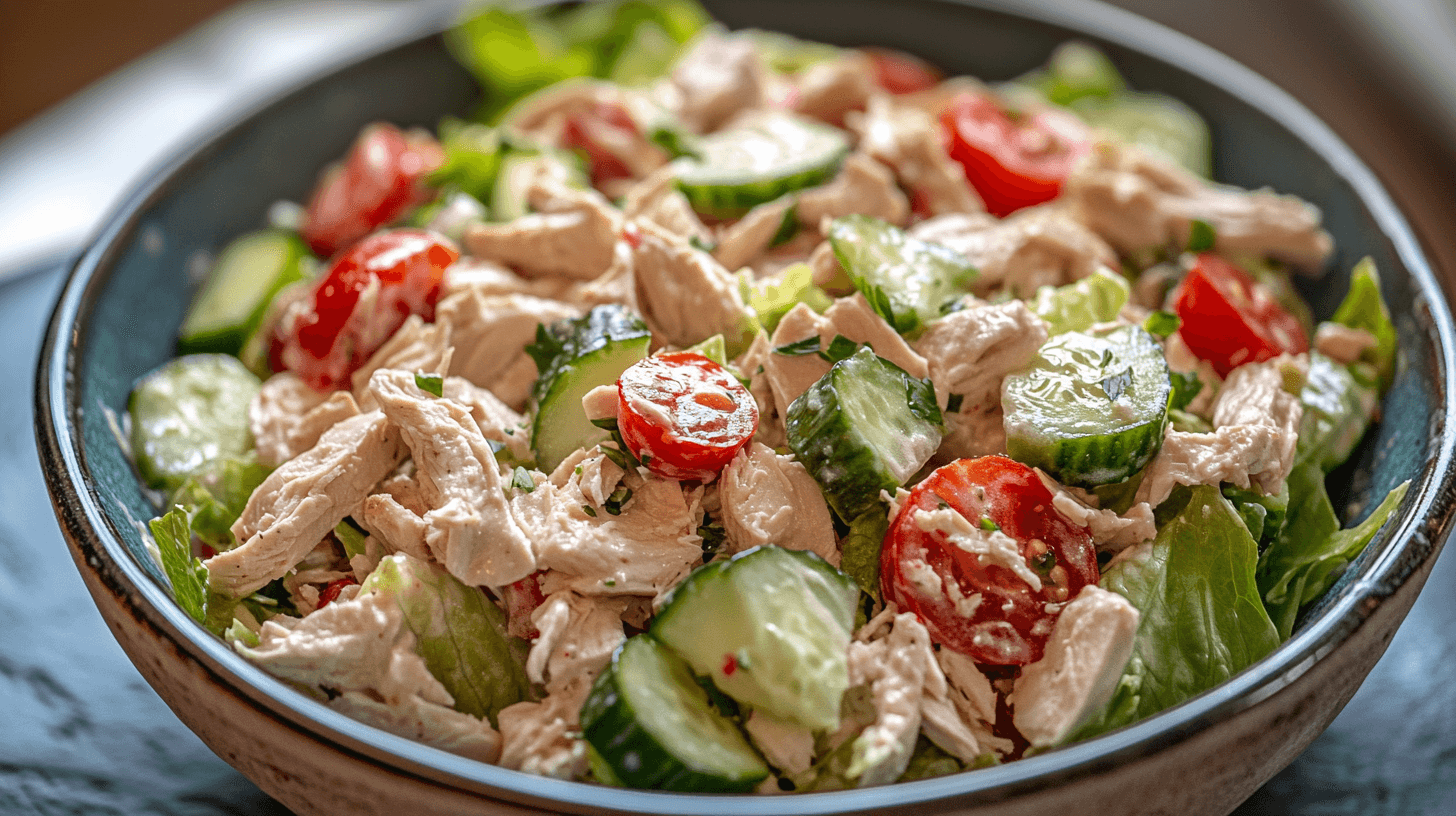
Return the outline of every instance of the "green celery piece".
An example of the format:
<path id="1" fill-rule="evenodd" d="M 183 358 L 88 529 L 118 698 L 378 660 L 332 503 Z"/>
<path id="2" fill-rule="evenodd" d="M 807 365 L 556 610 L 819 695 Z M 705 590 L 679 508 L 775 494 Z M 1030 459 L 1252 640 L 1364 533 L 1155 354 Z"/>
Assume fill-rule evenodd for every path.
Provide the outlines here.
<path id="1" fill-rule="evenodd" d="M 1398 348 L 1397 332 L 1381 293 L 1379 274 L 1372 258 L 1366 257 L 1357 263 L 1352 272 L 1349 291 L 1332 316 L 1333 322 L 1370 332 L 1376 339 L 1376 346 L 1361 355 L 1361 361 L 1372 365 L 1378 374 L 1382 396 L 1390 387 L 1394 378 Z"/>
<path id="2" fill-rule="evenodd" d="M 250 451 L 241 456 L 228 456 L 210 461 L 184 481 L 171 496 L 169 505 L 185 507 L 190 517 L 191 532 L 200 540 L 219 552 L 238 546 L 229 528 L 242 513 L 250 496 L 272 470 L 257 461 L 255 452 Z"/>
<path id="3" fill-rule="evenodd" d="M 1316 351 L 1310 351 L 1308 375 L 1299 396 L 1303 409 L 1298 436 L 1296 461 L 1316 460 L 1325 473 L 1347 460 L 1373 420 L 1379 399 L 1374 382 L 1364 382 L 1352 372 L 1350 367 L 1341 365 Z"/>
<path id="4" fill-rule="evenodd" d="M 1179 489 L 1160 511 L 1171 511 L 1182 498 L 1188 502 L 1160 527 L 1156 538 L 1120 557 L 1102 576 L 1101 587 L 1124 595 L 1142 614 L 1131 658 L 1107 707 L 1075 731 L 1071 739 L 1082 739 L 1132 723 L 1191 698 L 1239 673 L 1279 645 L 1280 636 L 1265 610 L 1255 581 L 1256 545 L 1233 506 L 1212 486 Z"/>
<path id="5" fill-rule="evenodd" d="M 1316 599 L 1332 586 L 1345 566 L 1360 554 L 1400 504 L 1409 486 L 1408 480 L 1391 490 L 1365 520 L 1351 528 L 1342 530 L 1325 488 L 1323 471 L 1317 462 L 1305 461 L 1295 467 L 1289 478 L 1290 503 L 1284 529 L 1260 560 L 1258 572 L 1259 590 L 1283 640 L 1290 636 L 1300 609 Z"/>
<path id="6" fill-rule="evenodd" d="M 827 293 L 813 282 L 813 269 L 806 263 L 796 263 L 785 268 L 778 279 L 769 278 L 762 281 L 752 281 L 747 274 L 740 277 L 741 294 L 745 303 L 753 309 L 764 331 L 772 333 L 784 315 L 800 302 L 821 313 L 829 307 L 833 302 Z"/>
<path id="7" fill-rule="evenodd" d="M 880 506 L 863 513 L 851 522 L 849 531 L 843 539 L 840 570 L 854 579 L 861 589 L 877 601 L 880 599 L 880 554 L 889 523 L 886 508 Z"/>
<path id="8" fill-rule="evenodd" d="M 197 622 L 202 623 L 207 619 L 208 572 L 201 560 L 192 555 L 190 514 L 184 507 L 176 506 L 164 515 L 151 521 L 149 525 L 158 548 L 163 570 L 172 586 L 174 596 L 179 606 Z"/>
<path id="9" fill-rule="evenodd" d="M 854 214 L 834 219 L 827 237 L 840 264 L 876 312 L 901 334 L 914 337 L 931 321 L 943 316 L 977 276 L 977 271 L 962 255 L 947 247 L 915 238 L 887 222 L 868 216 Z"/>
<path id="10" fill-rule="evenodd" d="M 440 141 L 444 151 L 444 163 L 429 175 L 429 184 L 439 187 L 452 186 L 482 202 L 491 200 L 503 152 L 503 146 L 499 132 L 493 127 L 448 117 L 439 126 Z"/>
<path id="11" fill-rule="evenodd" d="M 377 592 L 391 594 L 403 613 L 405 624 L 416 635 L 416 648 L 432 675 L 441 682 L 454 699 L 456 711 L 487 718 L 497 727 L 499 710 L 518 701 L 532 699 L 531 685 L 523 670 L 528 647 L 524 641 L 507 635 L 505 616 L 479 589 L 467 586 L 439 568 L 401 553 L 384 558 L 361 586 L 360 595 Z"/>
<path id="12" fill-rule="evenodd" d="M 1114 320 L 1130 296 L 1130 286 L 1123 277 L 1108 270 L 1099 270 L 1093 275 L 1071 284 L 1059 287 L 1041 286 L 1027 303 L 1032 311 L 1048 324 L 1050 337 L 1072 331 L 1085 331 L 1095 324 Z"/>

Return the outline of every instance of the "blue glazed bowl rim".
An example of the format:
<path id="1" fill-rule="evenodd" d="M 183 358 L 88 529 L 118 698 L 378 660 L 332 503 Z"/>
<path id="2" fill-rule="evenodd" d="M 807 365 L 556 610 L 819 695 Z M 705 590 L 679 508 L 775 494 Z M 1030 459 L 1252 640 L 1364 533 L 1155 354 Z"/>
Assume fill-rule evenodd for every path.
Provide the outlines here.
<path id="1" fill-rule="evenodd" d="M 64 532 L 82 558 L 137 615 L 164 633 L 188 658 L 266 713 L 349 754 L 400 773 L 493 798 L 553 809 L 655 813 L 752 814 L 781 813 L 811 814 L 998 802 L 1109 770 L 1160 751 L 1261 702 L 1288 687 L 1359 628 L 1390 595 L 1434 558 L 1449 531 L 1453 503 L 1452 464 L 1456 439 L 1442 432 L 1395 520 L 1378 540 L 1384 546 L 1363 572 L 1295 636 L 1257 664 L 1213 690 L 1134 725 L 1088 741 L 993 768 L 880 788 L 779 797 L 733 797 L 625 790 L 545 778 L 478 763 L 395 736 L 350 719 L 301 694 L 252 665 L 193 622 L 126 551 L 88 474 L 79 425 L 78 367 L 86 336 L 86 319 L 100 297 L 107 274 L 138 227 L 140 214 L 167 195 L 177 180 L 202 167 L 211 148 L 307 85 L 362 60 L 350 59 L 303 81 L 297 88 L 239 116 L 170 161 L 115 210 L 69 275 L 52 317 L 36 374 L 37 433 L 43 469 Z M 1243 99 L 1311 148 L 1353 189 L 1391 245 L 1426 302 L 1442 428 L 1456 401 L 1449 372 L 1456 361 L 1452 324 L 1441 287 L 1410 228 L 1372 172 L 1314 115 L 1270 82 L 1209 47 L 1131 13 L 1090 0 L 1066 0 L 1050 7 L 1032 0 L 934 0 L 947 5 L 1011 15 L 1078 31 L 1183 69 Z M 439 18 L 382 44 L 373 56 L 414 41 L 444 24 Z"/>

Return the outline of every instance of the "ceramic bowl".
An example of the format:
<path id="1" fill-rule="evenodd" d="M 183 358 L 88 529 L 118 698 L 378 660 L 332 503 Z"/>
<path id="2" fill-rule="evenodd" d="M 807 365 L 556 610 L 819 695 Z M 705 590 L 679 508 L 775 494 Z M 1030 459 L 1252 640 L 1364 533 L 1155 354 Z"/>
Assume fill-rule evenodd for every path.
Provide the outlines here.
<path id="1" fill-rule="evenodd" d="M 1332 720 L 1382 653 L 1425 578 L 1452 520 L 1452 440 L 1444 433 L 1452 408 L 1452 325 L 1441 290 L 1411 231 L 1370 172 L 1327 128 L 1274 86 L 1202 45 L 1139 18 L 1082 0 L 1042 8 L 1031 0 L 807 0 L 710 3 L 715 14 L 733 27 L 753 25 L 843 44 L 876 44 L 909 49 L 955 73 L 1007 79 L 1042 63 L 1056 43 L 1078 36 L 1104 46 L 1134 87 L 1171 93 L 1197 108 L 1213 125 L 1216 175 L 1228 183 L 1293 192 L 1319 205 L 1338 245 L 1329 276 L 1305 288 L 1316 313 L 1328 314 L 1347 287 L 1344 273 L 1360 256 L 1374 256 L 1398 322 L 1404 363 L 1379 425 L 1345 473 L 1336 506 L 1358 505 L 1409 478 L 1414 484 L 1396 517 L 1282 647 L 1225 685 L 1126 729 L 1004 766 L 884 788 L 784 797 L 721 797 L 621 790 L 540 778 L 470 761 L 392 736 L 337 714 L 246 663 L 175 606 L 143 544 L 141 525 L 155 513 L 118 443 L 115 424 L 133 381 L 173 355 L 176 330 L 189 297 L 188 275 L 232 237 L 261 224 L 272 201 L 304 199 L 320 167 L 342 154 L 362 125 L 378 119 L 432 126 L 442 114 L 468 112 L 476 92 L 435 34 L 382 46 L 377 55 L 326 74 L 226 127 L 155 175 L 117 211 L 73 271 L 57 305 L 41 356 L 36 390 L 39 448 L 56 514 L 89 590 L 124 650 L 177 715 L 222 757 L 300 814 L 602 812 L 733 814 L 853 812 L 1068 813 L 1097 802 L 1097 813 L 1225 813 L 1283 767 Z"/>

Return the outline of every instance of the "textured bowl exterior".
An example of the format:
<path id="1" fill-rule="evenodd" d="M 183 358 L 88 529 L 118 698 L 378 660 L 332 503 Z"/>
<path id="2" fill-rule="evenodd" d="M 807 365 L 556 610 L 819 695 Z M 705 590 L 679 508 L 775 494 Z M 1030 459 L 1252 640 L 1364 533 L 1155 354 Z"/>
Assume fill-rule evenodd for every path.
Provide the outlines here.
<path id="1" fill-rule="evenodd" d="M 341 154 L 363 124 L 379 119 L 430 126 L 441 114 L 468 112 L 475 90 L 434 35 L 415 39 L 332 73 L 241 120 L 164 169 L 117 212 L 76 267 L 56 307 L 37 373 L 37 434 L 44 472 L 60 524 L 86 585 L 123 649 L 165 701 L 213 750 L 299 814 L 605 812 L 737 814 L 861 812 L 1060 814 L 1095 801 L 1099 813 L 1225 814 L 1290 761 L 1333 719 L 1383 652 L 1413 602 L 1451 526 L 1452 443 L 1444 432 L 1452 407 L 1452 326 L 1443 295 L 1409 229 L 1369 172 L 1327 129 L 1271 85 L 1202 46 L 1126 13 L 1081 0 L 1041 9 L 1031 0 L 804 0 L 742 0 L 707 4 L 732 27 L 755 25 L 847 44 L 877 43 L 912 50 L 953 71 L 1004 79 L 1040 64 L 1056 43 L 1075 35 L 1103 44 L 1135 87 L 1170 92 L 1197 107 L 1214 126 L 1217 174 L 1228 182 L 1291 191 L 1319 204 L 1339 246 L 1331 276 L 1303 288 L 1317 314 L 1328 314 L 1342 294 L 1354 259 L 1374 255 L 1397 319 L 1406 364 L 1384 406 L 1385 419 L 1348 468 L 1349 490 L 1335 504 L 1364 503 L 1408 477 L 1414 483 L 1398 515 L 1285 644 L 1259 664 L 1208 693 L 1127 729 L 1005 766 L 884 788 L 788 797 L 711 797 L 619 790 L 529 776 L 449 755 L 351 721 L 249 665 L 176 608 L 143 544 L 139 523 L 154 514 L 117 442 L 113 422 L 134 380 L 170 357 L 188 295 L 184 270 L 199 266 L 230 238 L 261 223 L 271 201 L 304 198 L 319 168 Z"/>

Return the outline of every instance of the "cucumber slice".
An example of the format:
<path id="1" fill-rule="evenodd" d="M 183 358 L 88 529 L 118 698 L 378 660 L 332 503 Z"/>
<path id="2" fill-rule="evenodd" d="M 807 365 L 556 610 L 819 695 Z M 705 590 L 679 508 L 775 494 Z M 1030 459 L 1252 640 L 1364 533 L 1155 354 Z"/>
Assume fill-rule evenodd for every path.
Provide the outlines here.
<path id="1" fill-rule="evenodd" d="M 965 257 L 947 247 L 919 240 L 890 224 L 868 216 L 853 214 L 832 221 L 828 236 L 836 256 L 859 291 L 863 293 L 874 309 L 901 334 L 915 333 L 926 324 L 944 315 L 965 292 L 965 288 L 975 279 L 977 272 Z"/>
<path id="2" fill-rule="evenodd" d="M 173 360 L 140 380 L 132 391 L 128 404 L 131 422 L 131 447 L 138 471 L 148 486 L 173 490 L 209 462 L 225 457 L 240 457 L 252 449 L 253 441 L 248 422 L 248 405 L 262 383 L 235 358 L 224 354 L 188 355 Z"/>
<path id="3" fill-rule="evenodd" d="M 1122 481 L 1145 466 L 1160 449 L 1167 424 L 1171 382 L 1162 350 L 1148 332 L 1138 326 L 1123 326 L 1094 334 L 1069 332 L 1050 339 L 1027 371 L 1006 377 L 1002 390 L 1008 453 L 1014 459 L 1046 471 L 1062 483 L 1090 488 Z"/>
<path id="4" fill-rule="evenodd" d="M 764 115 L 743 126 L 706 135 L 695 146 L 700 155 L 677 160 L 677 184 L 697 212 L 716 218 L 727 219 L 739 217 L 753 207 L 792 192 L 824 183 L 835 176 L 849 150 L 848 138 L 838 129 L 792 114 L 779 112 Z"/>
<path id="5" fill-rule="evenodd" d="M 272 297 L 286 285 L 304 278 L 313 260 L 304 242 L 294 232 L 272 229 L 245 234 L 227 245 L 217 259 L 179 329 L 179 350 L 182 354 L 205 353 L 238 354 L 247 338 L 263 320 Z"/>
<path id="6" fill-rule="evenodd" d="M 653 623 L 650 632 L 735 701 L 814 730 L 830 730 L 838 726 L 841 698 L 849 683 L 846 657 L 859 591 L 853 581 L 811 553 L 764 545 L 700 568 L 673 589 Z"/>
<path id="7" fill-rule="evenodd" d="M 538 328 L 536 341 L 526 349 L 535 361 L 540 375 L 533 389 L 532 443 L 540 468 L 548 474 L 573 451 L 596 444 L 608 437 L 607 433 L 589 422 L 580 403 L 586 393 L 597 386 L 614 384 L 624 370 L 646 356 L 651 338 L 650 332 L 640 319 L 621 305 L 598 305 L 582 318 L 566 320 Z"/>
<path id="8" fill-rule="evenodd" d="M 713 709 L 706 691 L 697 683 L 687 663 L 649 636 L 639 635 L 628 639 L 616 652 L 610 665 L 596 680 L 579 714 L 585 739 L 616 780 L 630 787 L 689 792 L 747 792 L 767 777 L 770 770 L 732 721 Z"/>
<path id="9" fill-rule="evenodd" d="M 846 524 L 880 503 L 880 490 L 893 491 L 907 482 L 933 455 L 942 438 L 942 417 L 930 381 L 915 378 L 866 347 L 834 365 L 829 372 L 790 405 L 786 414 L 787 444 L 821 487 L 830 506 Z"/>

